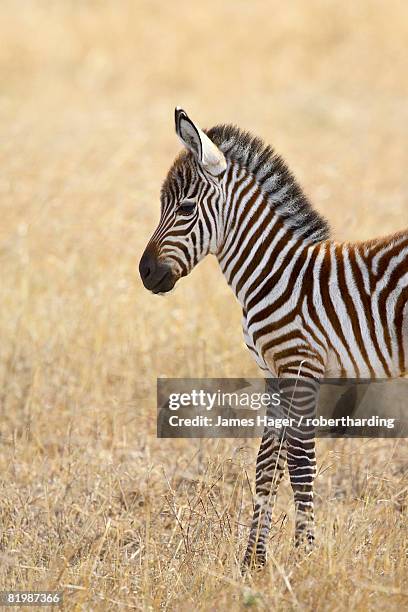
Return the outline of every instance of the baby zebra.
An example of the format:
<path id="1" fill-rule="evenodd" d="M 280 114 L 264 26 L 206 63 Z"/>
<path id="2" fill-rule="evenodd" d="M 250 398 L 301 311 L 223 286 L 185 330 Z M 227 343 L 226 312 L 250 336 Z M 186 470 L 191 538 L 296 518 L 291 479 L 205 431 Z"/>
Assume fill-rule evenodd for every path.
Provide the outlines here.
<path id="1" fill-rule="evenodd" d="M 206 254 L 216 255 L 225 278 L 242 306 L 244 340 L 266 378 L 275 377 L 284 382 L 296 379 L 302 385 L 291 395 L 292 409 L 298 414 L 309 413 L 313 404 L 313 389 L 321 378 L 397 378 L 408 372 L 408 229 L 390 237 L 357 243 L 339 243 L 331 239 L 328 223 L 312 207 L 282 159 L 259 139 L 231 125 L 220 125 L 204 132 L 178 107 L 175 114 L 176 132 L 186 148 L 176 159 L 162 186 L 160 221 L 140 261 L 140 274 L 146 288 L 157 294 L 170 291 L 179 278 L 187 275 Z M 243 566 L 265 564 L 267 539 L 276 492 L 287 461 L 296 509 L 295 541 L 311 545 L 314 540 L 313 484 L 316 470 L 314 430 L 288 428 L 279 436 L 276 430 L 265 428 L 257 459 L 255 509 Z"/>

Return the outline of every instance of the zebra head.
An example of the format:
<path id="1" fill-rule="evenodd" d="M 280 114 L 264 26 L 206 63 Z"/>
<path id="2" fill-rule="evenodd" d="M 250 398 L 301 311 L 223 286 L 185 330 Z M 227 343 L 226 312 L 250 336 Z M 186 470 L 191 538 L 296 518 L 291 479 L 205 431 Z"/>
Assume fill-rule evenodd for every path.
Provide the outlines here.
<path id="1" fill-rule="evenodd" d="M 159 223 L 144 252 L 139 265 L 139 272 L 145 287 L 155 293 L 165 293 L 171 290 L 179 278 L 187 275 L 206 254 L 216 252 L 219 237 L 217 212 L 224 197 L 223 177 L 227 164 L 224 154 L 200 128 L 192 121 L 182 109 L 176 107 L 175 116 L 176 132 L 186 149 L 177 157 L 164 182 L 161 192 L 161 215 Z"/>

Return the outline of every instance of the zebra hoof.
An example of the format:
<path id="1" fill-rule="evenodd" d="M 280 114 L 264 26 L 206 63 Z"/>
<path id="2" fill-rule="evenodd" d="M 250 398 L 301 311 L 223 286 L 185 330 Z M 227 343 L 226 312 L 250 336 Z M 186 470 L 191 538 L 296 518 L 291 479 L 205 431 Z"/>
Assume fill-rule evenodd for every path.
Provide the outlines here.
<path id="1" fill-rule="evenodd" d="M 300 537 L 295 537 L 295 547 L 300 553 L 308 555 L 314 550 L 315 546 L 315 538 L 313 534 L 307 534 Z"/>
<path id="2" fill-rule="evenodd" d="M 241 572 L 243 575 L 249 570 L 260 570 L 265 566 L 267 559 L 266 551 L 264 552 L 256 552 L 252 550 L 247 550 L 242 563 L 241 568 Z"/>

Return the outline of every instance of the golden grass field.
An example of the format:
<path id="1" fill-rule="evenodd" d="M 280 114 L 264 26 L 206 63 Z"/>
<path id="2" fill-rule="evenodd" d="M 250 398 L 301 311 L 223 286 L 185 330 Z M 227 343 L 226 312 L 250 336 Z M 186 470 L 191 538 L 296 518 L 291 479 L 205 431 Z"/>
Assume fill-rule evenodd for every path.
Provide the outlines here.
<path id="1" fill-rule="evenodd" d="M 257 370 L 242 342 L 239 307 L 212 259 L 204 262 L 164 300 L 151 295 L 141 285 L 136 266 L 159 216 L 159 186 L 179 147 L 173 128 L 173 106 L 180 104 L 204 127 L 231 121 L 262 136 L 284 156 L 317 208 L 327 216 L 338 239 L 364 239 L 408 226 L 408 73 L 407 69 L 408 5 L 401 1 L 295 1 L 207 2 L 3 0 L 0 10 L 0 273 L 0 473 L 0 589 L 63 589 L 66 610 L 353 610 L 402 609 L 408 606 L 407 510 L 407 440 L 318 441 L 319 476 L 316 482 L 317 548 L 309 558 L 296 557 L 292 546 L 293 502 L 287 478 L 281 487 L 271 536 L 269 564 L 262 572 L 242 578 L 238 572 L 251 514 L 256 440 L 156 440 L 156 377 L 257 376 Z"/>

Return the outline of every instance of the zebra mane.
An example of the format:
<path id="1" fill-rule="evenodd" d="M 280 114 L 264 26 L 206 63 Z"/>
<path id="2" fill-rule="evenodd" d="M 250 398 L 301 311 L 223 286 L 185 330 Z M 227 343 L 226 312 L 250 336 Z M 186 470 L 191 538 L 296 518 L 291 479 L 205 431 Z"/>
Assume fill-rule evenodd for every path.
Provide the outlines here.
<path id="1" fill-rule="evenodd" d="M 204 131 L 222 151 L 226 158 L 236 162 L 247 169 L 256 179 L 262 190 L 267 196 L 268 201 L 274 208 L 279 215 L 296 234 L 313 242 L 317 242 L 328 239 L 330 235 L 330 228 L 327 220 L 314 209 L 298 183 L 282 158 L 270 146 L 265 144 L 261 139 L 233 125 L 216 125 L 215 127 Z"/>

